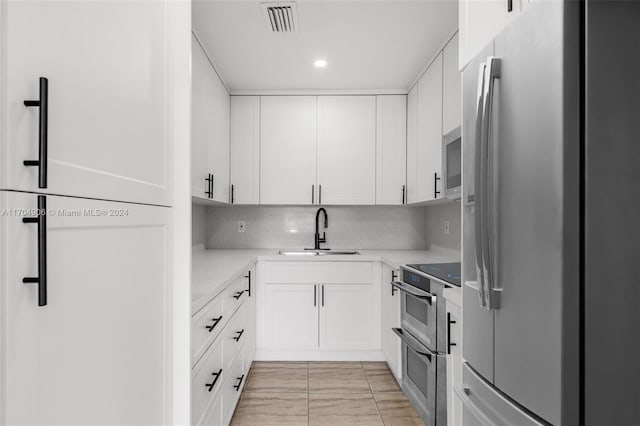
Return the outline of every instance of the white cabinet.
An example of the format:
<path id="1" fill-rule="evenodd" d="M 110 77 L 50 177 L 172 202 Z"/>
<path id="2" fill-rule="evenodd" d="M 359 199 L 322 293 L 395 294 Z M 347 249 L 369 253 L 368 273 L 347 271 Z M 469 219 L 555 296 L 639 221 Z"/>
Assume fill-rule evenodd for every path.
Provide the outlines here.
<path id="1" fill-rule="evenodd" d="M 419 160 L 416 155 L 418 146 L 417 124 L 418 116 L 418 86 L 416 83 L 407 94 L 407 146 L 406 165 L 407 169 L 406 195 L 406 203 L 411 204 L 417 202 L 417 188 L 419 164 Z"/>
<path id="2" fill-rule="evenodd" d="M 315 193 L 316 189 L 316 96 L 268 96 L 261 98 L 261 119 L 260 188 L 260 204 L 290 204 L 297 205 L 312 204 L 317 200 Z"/>
<path id="3" fill-rule="evenodd" d="M 401 359 L 401 341 L 391 329 L 401 327 L 401 298 L 399 292 L 391 284 L 392 281 L 396 281 L 398 276 L 397 271 L 386 265 L 382 265 L 382 347 L 387 363 L 391 370 L 400 382 L 402 374 Z"/>
<path id="4" fill-rule="evenodd" d="M 319 329 L 319 349 L 334 350 L 365 350 L 380 347 L 379 316 L 375 297 L 372 284 L 322 284 L 320 290 Z"/>
<path id="5" fill-rule="evenodd" d="M 192 170 L 192 195 L 199 198 L 203 198 L 225 203 L 229 203 L 229 130 L 230 98 L 228 92 L 210 63 L 206 55 L 194 37 L 192 41 L 192 140 L 191 144 Z"/>
<path id="6" fill-rule="evenodd" d="M 458 426 L 464 424 L 462 419 L 463 405 L 461 400 L 454 390 L 454 386 L 462 390 L 462 308 L 461 293 L 460 288 L 446 288 L 443 294 L 446 302 L 447 326 L 447 404 L 447 424 L 450 426 Z"/>
<path id="7" fill-rule="evenodd" d="M 1 285 L 6 309 L 2 309 L 2 321 L 5 329 L 2 358 L 6 366 L 3 377 L 4 417 L 5 424 L 166 424 L 170 418 L 172 367 L 170 363 L 172 350 L 171 329 L 172 292 L 168 273 L 170 208 L 157 207 L 45 195 L 48 210 L 46 227 L 41 231 L 47 242 L 38 239 L 38 224 L 23 223 L 22 219 L 36 214 L 38 195 L 14 192 L 0 192 L 0 208 L 16 213 L 1 217 L 0 225 L 3 242 L 0 255 Z M 46 251 L 46 269 L 39 278 L 46 278 L 47 305 L 38 307 L 38 284 L 22 284 L 23 277 L 38 277 L 38 261 Z M 38 245 L 45 250 L 39 256 Z"/>
<path id="8" fill-rule="evenodd" d="M 318 204 L 375 204 L 376 112 L 376 98 L 372 96 L 320 96 L 317 101 L 318 115 L 317 181 L 318 187 Z"/>
<path id="9" fill-rule="evenodd" d="M 231 96 L 230 136 L 230 164 L 231 204 L 260 204 L 260 96 Z"/>
<path id="10" fill-rule="evenodd" d="M 247 297 L 245 302 L 247 306 L 246 311 L 246 322 L 247 326 L 246 331 L 246 336 L 244 336 L 244 341 L 243 356 L 245 365 L 244 367 L 246 371 L 248 371 L 255 356 L 256 346 L 256 266 L 254 263 L 244 276 L 245 290 Z"/>
<path id="11" fill-rule="evenodd" d="M 461 73 L 458 66 L 458 58 L 459 37 L 458 32 L 445 47 L 443 51 L 443 136 L 462 125 L 461 124 L 462 96 L 462 86 Z"/>
<path id="12" fill-rule="evenodd" d="M 172 148 L 170 132 L 173 113 L 169 93 L 172 88 L 169 24 L 167 1 L 139 2 L 112 2 L 108 1 L 70 2 L 15 1 L 3 3 L 2 32 L 3 71 L 0 77 L 3 89 L 1 104 L 3 110 L 0 188 L 27 191 L 36 191 L 73 196 L 169 205 L 171 189 L 170 154 Z M 39 166 L 23 166 L 24 161 L 39 160 L 39 112 L 44 108 L 24 106 L 24 100 L 40 100 L 39 77 L 48 78 L 47 188 L 38 188 Z"/>
<path id="13" fill-rule="evenodd" d="M 268 349 L 287 350 L 316 349 L 318 345 L 318 285 L 297 283 L 289 284 L 275 284 L 267 283 L 264 288 L 264 321 L 262 325 L 265 334 L 264 339 L 264 347 Z"/>
<path id="14" fill-rule="evenodd" d="M 427 202 L 443 197 L 441 180 L 442 155 L 442 52 L 434 60 L 424 74 L 418 81 L 416 94 L 409 93 L 409 110 L 415 108 L 415 130 L 411 126 L 407 155 L 407 180 L 408 202 L 413 203 Z M 413 117 L 414 111 L 410 111 L 409 125 L 413 126 Z M 415 140 L 413 135 L 414 130 L 415 132 Z"/>
<path id="15" fill-rule="evenodd" d="M 406 203 L 406 175 L 407 121 L 407 95 L 381 95 L 376 97 L 377 104 L 376 159 L 376 205 L 397 205 Z"/>
<path id="16" fill-rule="evenodd" d="M 512 0 L 513 8 L 510 12 L 508 8 L 509 0 L 459 0 L 459 29 L 460 39 L 459 62 L 460 70 L 462 70 L 475 55 L 484 47 L 508 24 L 521 12 L 521 1 L 527 2 L 530 0 Z"/>

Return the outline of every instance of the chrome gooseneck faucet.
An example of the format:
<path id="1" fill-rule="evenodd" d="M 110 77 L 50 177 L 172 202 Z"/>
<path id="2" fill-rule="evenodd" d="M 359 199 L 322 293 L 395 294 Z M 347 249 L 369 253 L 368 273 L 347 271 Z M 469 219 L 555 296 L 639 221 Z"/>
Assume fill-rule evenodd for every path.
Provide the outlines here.
<path id="1" fill-rule="evenodd" d="M 322 237 L 320 237 L 319 230 L 319 225 L 320 213 L 324 213 L 324 229 L 328 228 L 328 214 L 324 208 L 319 208 L 316 213 L 315 228 L 315 244 L 314 249 L 319 251 L 321 243 L 326 243 L 326 232 L 323 231 Z"/>

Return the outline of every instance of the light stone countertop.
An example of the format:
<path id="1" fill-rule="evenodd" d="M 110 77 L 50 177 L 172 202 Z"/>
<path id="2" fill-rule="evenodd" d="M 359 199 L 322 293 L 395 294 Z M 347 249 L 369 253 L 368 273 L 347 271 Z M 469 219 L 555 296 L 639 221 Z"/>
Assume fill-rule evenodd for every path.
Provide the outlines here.
<path id="1" fill-rule="evenodd" d="M 228 285 L 239 277 L 245 274 L 251 265 L 257 261 L 310 261 L 314 262 L 333 261 L 367 261 L 371 262 L 380 261 L 392 268 L 396 268 L 403 264 L 421 263 L 455 262 L 460 260 L 460 253 L 456 251 L 442 248 L 435 248 L 431 250 L 357 250 L 360 255 L 300 256 L 284 256 L 278 254 L 279 249 L 244 249 L 224 250 L 194 249 L 192 256 L 192 313 L 195 314 Z"/>

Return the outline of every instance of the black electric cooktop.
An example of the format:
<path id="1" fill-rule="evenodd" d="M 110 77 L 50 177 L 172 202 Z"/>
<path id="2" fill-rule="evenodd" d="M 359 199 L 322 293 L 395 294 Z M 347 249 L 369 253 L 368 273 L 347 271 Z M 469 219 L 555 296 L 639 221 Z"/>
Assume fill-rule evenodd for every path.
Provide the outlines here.
<path id="1" fill-rule="evenodd" d="M 445 282 L 461 287 L 461 262 L 456 263 L 445 263 L 423 264 L 411 264 L 406 266 L 411 268 L 440 279 Z"/>

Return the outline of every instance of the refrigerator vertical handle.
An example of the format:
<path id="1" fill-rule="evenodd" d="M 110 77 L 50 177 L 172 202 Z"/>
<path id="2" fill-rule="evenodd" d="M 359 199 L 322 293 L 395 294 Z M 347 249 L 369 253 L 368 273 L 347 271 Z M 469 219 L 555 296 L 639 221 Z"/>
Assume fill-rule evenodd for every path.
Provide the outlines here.
<path id="1" fill-rule="evenodd" d="M 495 282 L 496 244 L 495 240 L 496 218 L 497 189 L 496 176 L 496 165 L 494 159 L 495 152 L 491 135 L 491 126 L 493 115 L 493 104 L 495 81 L 500 75 L 500 59 L 493 57 L 488 57 L 486 63 L 484 99 L 481 139 L 483 150 L 482 154 L 484 162 L 483 173 L 483 195 L 484 199 L 482 204 L 483 232 L 482 236 L 483 252 L 483 267 L 485 271 L 485 288 L 486 308 L 493 309 L 498 307 L 495 289 Z"/>
<path id="2" fill-rule="evenodd" d="M 483 106 L 484 86 L 486 63 L 481 63 L 479 69 L 477 93 L 477 101 L 474 146 L 474 231 L 476 266 L 480 305 L 484 307 L 486 305 L 484 287 L 483 251 L 482 236 L 483 221 L 482 216 L 483 211 L 482 207 L 484 200 L 482 192 L 483 187 L 482 183 L 483 179 L 482 168 L 483 163 L 482 158 L 482 142 L 481 138 L 483 117 Z"/>

